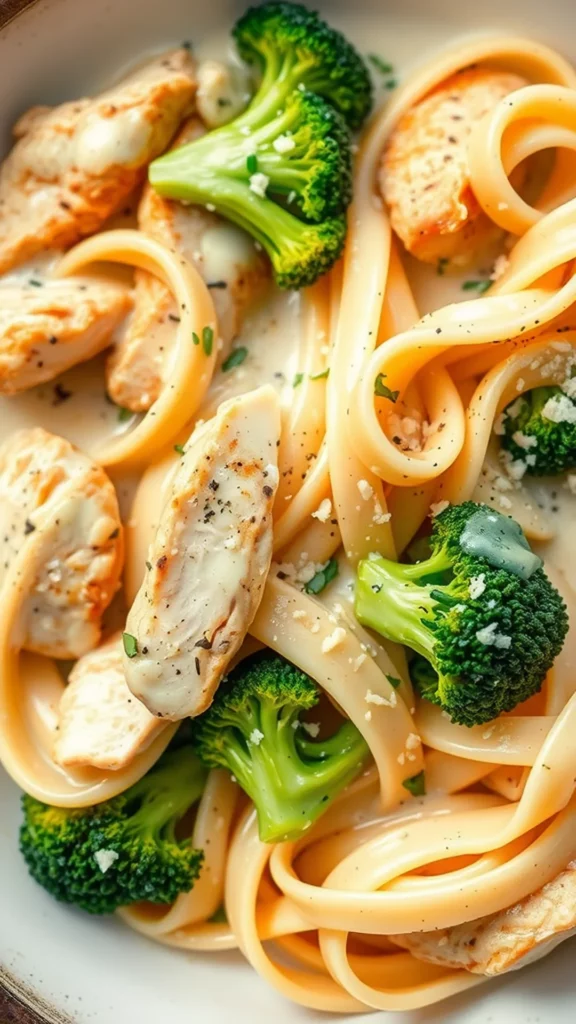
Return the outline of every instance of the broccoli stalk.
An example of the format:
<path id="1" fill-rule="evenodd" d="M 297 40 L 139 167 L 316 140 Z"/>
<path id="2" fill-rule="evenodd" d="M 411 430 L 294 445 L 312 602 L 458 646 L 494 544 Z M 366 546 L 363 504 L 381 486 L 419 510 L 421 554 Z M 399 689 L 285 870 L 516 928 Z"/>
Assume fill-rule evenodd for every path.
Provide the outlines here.
<path id="1" fill-rule="evenodd" d="M 201 795 L 205 784 L 206 772 L 189 746 L 167 751 L 145 776 L 122 794 L 98 805 L 79 809 L 51 807 L 27 795 L 23 797 L 24 822 L 20 832 L 20 848 L 33 878 L 58 900 L 74 904 L 93 914 L 111 913 L 119 907 L 143 900 L 164 904 L 173 902 L 180 893 L 191 889 L 202 865 L 203 852 L 192 847 L 189 839 L 178 841 L 175 827 Z"/>
<path id="2" fill-rule="evenodd" d="M 259 65 L 262 75 L 260 87 L 248 108 L 232 122 L 152 162 L 149 177 L 156 191 L 169 198 L 213 206 L 224 216 L 249 232 L 269 255 L 277 282 L 281 287 L 298 288 L 312 283 L 331 267 L 342 251 L 346 232 L 345 211 L 351 197 L 351 147 L 347 124 L 361 123 L 371 104 L 370 77 L 360 57 L 341 35 L 324 24 L 317 15 L 296 4 L 271 3 L 247 12 L 233 31 L 242 57 Z"/>
<path id="3" fill-rule="evenodd" d="M 243 661 L 220 688 L 210 709 L 193 721 L 197 754 L 207 766 L 228 768 L 256 805 L 261 839 L 266 842 L 277 842 L 296 838 L 308 829 L 338 794 L 359 772 L 369 753 L 368 745 L 352 722 L 345 721 L 329 740 L 309 740 L 299 718 L 300 713 L 315 706 L 320 698 L 318 688 L 309 677 L 279 656 L 267 652 Z"/>
<path id="4" fill-rule="evenodd" d="M 558 386 L 534 388 L 507 406 L 502 417 L 503 431 L 502 442 L 503 448 L 513 460 L 524 462 L 526 474 L 536 476 L 561 474 L 576 468 L 576 402 Z"/>
<path id="5" fill-rule="evenodd" d="M 541 568 L 541 561 L 532 553 L 518 524 L 487 507 L 470 502 L 448 508 L 436 518 L 430 542 L 432 553 L 429 559 L 414 565 L 398 564 L 383 558 L 368 559 L 359 564 L 356 591 L 356 614 L 360 622 L 391 640 L 405 644 L 429 664 L 426 670 L 418 659 L 415 677 L 423 696 L 444 708 L 455 722 L 469 726 L 490 721 L 538 692 L 549 668 L 562 647 L 568 627 L 565 605 Z"/>

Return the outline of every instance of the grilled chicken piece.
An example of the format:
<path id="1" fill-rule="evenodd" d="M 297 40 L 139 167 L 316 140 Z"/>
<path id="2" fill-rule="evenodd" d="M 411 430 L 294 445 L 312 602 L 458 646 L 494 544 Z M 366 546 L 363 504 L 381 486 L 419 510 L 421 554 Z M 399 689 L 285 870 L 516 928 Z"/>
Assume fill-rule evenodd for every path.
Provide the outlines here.
<path id="1" fill-rule="evenodd" d="M 143 178 L 148 163 L 167 148 L 183 117 L 190 112 L 196 87 L 194 66 L 186 50 L 181 49 L 163 55 L 131 75 L 112 89 L 93 99 L 83 99 L 53 108 L 32 108 L 16 125 L 14 133 L 18 141 L 0 169 L 0 273 L 4 273 L 44 249 L 68 247 L 84 236 L 96 232 Z"/>
<path id="2" fill-rule="evenodd" d="M 71 672 L 59 705 L 59 725 L 53 751 L 54 760 L 63 767 L 90 766 L 105 770 L 116 770 L 132 762 L 134 758 L 149 746 L 152 741 L 165 726 L 161 720 L 151 714 L 130 692 L 126 684 L 123 667 L 121 634 L 117 633 L 99 647 L 83 656 L 75 665 Z"/>
<path id="3" fill-rule="evenodd" d="M 246 106 L 250 98 L 247 82 L 240 69 L 215 60 L 204 60 L 199 64 L 197 74 L 198 85 L 196 97 L 196 111 L 207 129 L 214 129 L 236 118 Z"/>
<path id="4" fill-rule="evenodd" d="M 215 417 L 196 430 L 188 442 L 149 551 L 147 574 L 128 616 L 126 631 L 136 639 L 137 655 L 125 658 L 124 667 L 129 688 L 154 714 L 174 720 L 197 715 L 207 708 L 229 663 L 240 646 L 259 606 L 272 555 L 272 506 L 278 481 L 277 451 L 280 435 L 280 409 L 275 390 L 266 386 L 222 404 Z"/>
<path id="5" fill-rule="evenodd" d="M 37 653 L 64 659 L 78 658 L 96 645 L 100 636 L 100 618 L 118 588 L 123 559 L 123 537 L 116 495 L 112 484 L 100 467 L 68 442 L 38 427 L 13 434 L 0 449 L 0 585 L 13 558 L 28 551 L 35 570 L 29 595 L 23 603 L 21 625 L 22 647 Z"/>
<path id="6" fill-rule="evenodd" d="M 212 290 L 224 351 L 237 333 L 246 308 L 262 290 L 268 279 L 267 265 L 247 234 L 201 206 L 185 206 L 178 202 L 164 199 L 146 185 L 139 208 L 138 221 L 141 229 L 193 263 Z M 134 313 L 125 333 L 108 360 L 107 371 L 108 392 L 114 402 L 135 412 L 146 411 L 159 396 L 177 328 L 178 310 L 170 293 L 161 280 L 139 269 L 135 274 Z M 204 129 L 199 119 L 191 119 L 180 134 L 176 144 L 181 145 L 203 135 Z"/>
<path id="7" fill-rule="evenodd" d="M 491 976 L 524 966 L 548 954 L 553 948 L 576 932 L 576 862 L 572 862 L 550 882 L 537 891 L 506 910 L 472 922 L 441 930 L 392 936 L 393 941 L 413 954 L 416 958 L 439 965 L 468 970 L 473 973 Z"/>
<path id="8" fill-rule="evenodd" d="M 505 96 L 528 83 L 515 74 L 483 68 L 464 70 L 447 80 L 413 107 L 400 119 L 384 151 L 380 171 L 380 189 L 390 209 L 391 223 L 407 250 L 420 260 L 431 263 L 445 258 L 463 266 L 478 252 L 502 233 L 482 211 L 471 189 L 467 155 L 467 139 L 474 125 Z"/>
<path id="9" fill-rule="evenodd" d="M 93 357 L 109 344 L 112 333 L 127 313 L 131 305 L 130 293 L 122 286 L 92 278 L 71 277 L 67 279 L 41 281 L 41 288 L 30 284 L 3 287 L 0 292 L 0 394 L 14 394 L 50 380 L 72 366 Z"/>

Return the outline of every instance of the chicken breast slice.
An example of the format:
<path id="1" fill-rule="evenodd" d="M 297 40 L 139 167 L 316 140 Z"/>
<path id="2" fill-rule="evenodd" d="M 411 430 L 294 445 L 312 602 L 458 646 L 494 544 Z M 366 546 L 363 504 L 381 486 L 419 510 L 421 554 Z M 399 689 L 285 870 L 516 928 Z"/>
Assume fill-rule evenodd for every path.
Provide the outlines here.
<path id="1" fill-rule="evenodd" d="M 0 586 L 13 559 L 28 549 L 33 563 L 33 583 L 22 607 L 21 642 L 25 649 L 57 658 L 77 658 L 93 648 L 99 641 L 101 616 L 118 588 L 123 561 L 123 536 L 116 494 L 112 484 L 101 468 L 67 441 L 40 428 L 15 432 L 0 449 Z"/>
<path id="2" fill-rule="evenodd" d="M 389 207 L 392 226 L 407 250 L 419 259 L 428 262 L 446 259 L 463 265 L 502 233 L 482 211 L 471 188 L 467 154 L 467 140 L 473 126 L 503 97 L 527 84 L 525 80 L 515 74 L 484 68 L 476 68 L 463 71 L 451 77 L 404 114 L 392 134 L 383 154 L 379 177 L 382 194 Z"/>
<path id="3" fill-rule="evenodd" d="M 131 308 L 130 292 L 122 286 L 92 278 L 71 278 L 3 287 L 0 294 L 0 394 L 14 394 L 50 380 L 72 366 L 91 358 L 107 347 L 114 331 Z"/>
<path id="4" fill-rule="evenodd" d="M 125 656 L 124 665 L 128 687 L 154 714 L 174 720 L 197 715 L 209 706 L 216 688 L 242 642 L 258 608 L 270 566 L 272 551 L 272 507 L 278 481 L 277 454 L 280 435 L 280 410 L 278 396 L 269 385 L 221 404 L 216 416 L 196 431 L 188 441 L 148 556 L 146 576 L 128 616 L 126 629 L 138 651 L 133 657 Z"/>
<path id="5" fill-rule="evenodd" d="M 194 264 L 211 289 L 218 320 L 219 334 L 224 344 L 223 355 L 238 332 L 246 309 L 262 291 L 269 278 L 267 264 L 245 232 L 202 207 L 188 206 L 161 198 L 151 187 L 146 186 L 138 209 L 138 222 L 141 229 Z M 164 378 L 169 370 L 170 358 L 178 323 L 178 310 L 170 292 L 159 279 L 139 269 L 135 274 L 134 313 L 108 361 L 107 370 L 108 393 L 115 403 L 136 412 L 146 411 L 159 396 Z M 202 135 L 205 129 L 197 118 L 191 118 L 179 135 L 176 145 L 181 145 Z"/>
<path id="6" fill-rule="evenodd" d="M 550 882 L 528 897 L 504 911 L 469 923 L 442 930 L 391 936 L 394 942 L 411 952 L 416 958 L 439 965 L 468 970 L 473 973 L 491 976 L 522 967 L 548 954 L 553 948 L 576 932 L 576 862 L 572 862 Z"/>
<path id="7" fill-rule="evenodd" d="M 186 49 L 178 49 L 155 59 L 106 92 L 93 99 L 83 99 L 53 108 L 32 108 L 17 124 L 14 131 L 17 142 L 0 169 L 0 274 L 45 249 L 68 247 L 82 237 L 97 231 L 143 178 L 148 163 L 167 148 L 181 121 L 191 110 L 196 86 L 194 65 Z"/>
<path id="8" fill-rule="evenodd" d="M 119 632 L 104 643 L 78 660 L 71 672 L 59 705 L 59 719 L 53 753 L 55 762 L 63 767 L 91 766 L 105 770 L 117 770 L 132 762 L 135 757 L 148 747 L 165 725 L 160 719 L 152 715 L 129 691 L 124 676 L 122 636 Z"/>

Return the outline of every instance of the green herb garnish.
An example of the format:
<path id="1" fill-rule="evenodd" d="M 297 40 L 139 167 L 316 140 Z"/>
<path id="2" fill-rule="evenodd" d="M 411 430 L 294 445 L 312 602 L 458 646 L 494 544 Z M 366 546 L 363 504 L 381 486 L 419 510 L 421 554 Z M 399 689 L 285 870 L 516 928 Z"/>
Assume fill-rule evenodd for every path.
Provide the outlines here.
<path id="1" fill-rule="evenodd" d="M 247 157 L 246 164 L 249 174 L 253 174 L 257 172 L 258 168 L 258 162 L 256 154 L 251 154 Z"/>
<path id="2" fill-rule="evenodd" d="M 193 331 L 192 334 L 192 338 L 194 345 L 200 345 L 200 338 L 197 333 Z"/>
<path id="3" fill-rule="evenodd" d="M 202 342 L 204 351 L 206 356 L 210 356 L 212 352 L 213 346 L 214 333 L 213 328 L 209 326 L 204 326 L 202 334 Z"/>
<path id="4" fill-rule="evenodd" d="M 385 398 L 395 403 L 400 393 L 399 390 L 393 391 L 384 384 L 385 374 L 380 373 L 375 377 L 374 388 L 374 393 L 376 396 Z"/>
<path id="5" fill-rule="evenodd" d="M 248 355 L 248 349 L 241 345 L 240 347 L 233 349 L 222 364 L 222 371 L 226 372 L 242 364 Z"/>
<path id="6" fill-rule="evenodd" d="M 304 373 L 296 373 L 293 379 L 292 385 L 294 389 L 295 388 L 298 387 L 302 382 L 304 378 Z"/>
<path id="7" fill-rule="evenodd" d="M 128 658 L 134 658 L 138 653 L 138 643 L 136 638 L 128 633 L 124 632 L 122 634 L 124 650 Z"/>
<path id="8" fill-rule="evenodd" d="M 125 422 L 132 418 L 134 414 L 131 410 L 122 407 L 118 407 L 118 422 Z"/>
<path id="9" fill-rule="evenodd" d="M 384 75 L 388 75 L 392 73 L 394 69 L 392 65 L 384 60 L 379 56 L 375 54 L 369 54 L 367 57 L 368 61 L 372 64 L 374 68 Z"/>
<path id="10" fill-rule="evenodd" d="M 487 278 L 483 280 L 467 280 L 462 285 L 462 290 L 467 291 L 475 291 L 482 294 L 490 288 L 493 282 Z"/>
<path id="11" fill-rule="evenodd" d="M 339 565 L 337 559 L 333 557 L 319 570 L 305 586 L 304 588 L 307 593 L 317 595 L 339 574 Z"/>
<path id="12" fill-rule="evenodd" d="M 420 773 L 403 781 L 402 785 L 412 796 L 422 796 L 426 794 L 425 772 L 421 771 Z"/>
<path id="13" fill-rule="evenodd" d="M 183 456 L 184 454 L 184 446 L 180 444 L 174 444 L 174 449 L 179 455 Z"/>
<path id="14" fill-rule="evenodd" d="M 313 375 L 309 375 L 309 380 L 317 380 L 329 377 L 330 368 L 326 368 L 325 370 Z"/>

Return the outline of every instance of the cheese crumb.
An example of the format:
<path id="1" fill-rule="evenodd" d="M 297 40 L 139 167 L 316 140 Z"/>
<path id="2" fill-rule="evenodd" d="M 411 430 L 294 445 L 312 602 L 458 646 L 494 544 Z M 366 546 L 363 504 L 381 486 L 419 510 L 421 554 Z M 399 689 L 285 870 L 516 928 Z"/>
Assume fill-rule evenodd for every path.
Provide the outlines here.
<path id="1" fill-rule="evenodd" d="M 357 486 L 361 496 L 365 501 L 369 500 L 373 495 L 374 492 L 372 487 L 368 481 L 364 479 L 358 480 Z"/>
<path id="2" fill-rule="evenodd" d="M 404 765 L 406 758 L 405 752 L 401 752 L 397 757 L 397 761 L 400 765 Z"/>
<path id="3" fill-rule="evenodd" d="M 420 746 L 420 737 L 414 733 L 410 733 L 407 738 L 405 744 L 406 750 L 410 751 L 415 749 Z"/>
<path id="4" fill-rule="evenodd" d="M 277 153 L 282 154 L 289 152 L 295 148 L 295 142 L 293 138 L 285 135 L 281 135 L 273 141 L 273 148 Z"/>
<path id="5" fill-rule="evenodd" d="M 372 717 L 372 712 L 369 710 L 365 713 L 364 717 L 366 721 L 371 721 Z"/>
<path id="6" fill-rule="evenodd" d="M 471 599 L 476 599 L 482 595 L 486 589 L 485 574 L 482 573 L 477 576 L 471 577 L 469 587 L 469 594 Z"/>
<path id="7" fill-rule="evenodd" d="M 361 653 L 356 659 L 354 659 L 352 663 L 353 667 L 353 671 L 356 673 L 364 662 L 367 660 L 367 656 L 365 653 Z"/>
<path id="8" fill-rule="evenodd" d="M 320 504 L 317 510 L 312 513 L 312 517 L 317 519 L 321 522 L 325 523 L 329 520 L 332 513 L 332 504 L 329 498 L 325 498 Z"/>
<path id="9" fill-rule="evenodd" d="M 264 738 L 264 733 L 259 730 L 258 728 L 254 728 L 249 736 L 249 742 L 258 747 Z"/>
<path id="10" fill-rule="evenodd" d="M 373 518 L 373 522 L 377 525 L 382 525 L 388 523 L 391 519 L 391 512 L 384 512 L 380 503 L 377 499 L 374 506 L 375 510 Z"/>
<path id="11" fill-rule="evenodd" d="M 252 192 L 261 197 L 265 197 L 267 188 L 269 184 L 269 177 L 261 172 L 258 172 L 250 176 L 249 183 L 249 187 Z"/>
<path id="12" fill-rule="evenodd" d="M 520 447 L 524 449 L 528 449 L 537 446 L 538 442 L 536 437 L 530 436 L 525 434 L 520 431 L 516 431 L 512 436 L 512 440 Z"/>
<path id="13" fill-rule="evenodd" d="M 510 499 L 503 495 L 499 496 L 499 504 L 502 509 L 508 510 L 512 508 L 512 503 Z"/>
<path id="14" fill-rule="evenodd" d="M 330 635 L 324 638 L 321 647 L 322 653 L 328 653 L 343 643 L 346 638 L 346 630 L 341 627 L 337 627 Z"/>
<path id="15" fill-rule="evenodd" d="M 541 413 L 542 417 L 550 422 L 557 423 L 567 422 L 572 424 L 576 423 L 576 404 L 566 395 L 561 394 L 549 398 L 543 407 Z"/>
<path id="16" fill-rule="evenodd" d="M 436 503 L 432 503 L 430 506 L 431 517 L 434 518 L 442 513 L 445 509 L 449 507 L 450 502 L 446 500 L 443 500 Z"/>
<path id="17" fill-rule="evenodd" d="M 498 623 L 494 622 L 476 632 L 476 639 L 482 644 L 488 646 L 494 646 L 499 649 L 510 649 L 512 641 L 511 637 L 497 633 Z"/>
<path id="18" fill-rule="evenodd" d="M 301 722 L 301 726 L 304 731 L 313 738 L 317 738 L 319 734 L 320 730 L 320 723 L 315 723 Z"/>
<path id="19" fill-rule="evenodd" d="M 118 853 L 112 850 L 100 849 L 94 853 L 94 858 L 101 872 L 105 874 L 119 857 Z"/>
<path id="20" fill-rule="evenodd" d="M 576 377 L 572 377 L 564 381 L 564 382 L 561 386 L 562 390 L 568 397 L 572 399 L 576 399 Z"/>
<path id="21" fill-rule="evenodd" d="M 518 378 L 516 385 L 516 390 L 519 392 L 523 391 L 525 387 L 525 382 L 523 378 Z"/>

